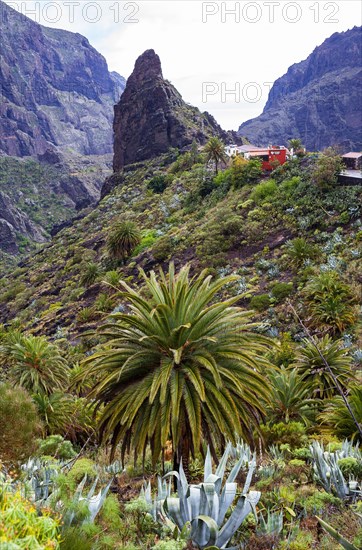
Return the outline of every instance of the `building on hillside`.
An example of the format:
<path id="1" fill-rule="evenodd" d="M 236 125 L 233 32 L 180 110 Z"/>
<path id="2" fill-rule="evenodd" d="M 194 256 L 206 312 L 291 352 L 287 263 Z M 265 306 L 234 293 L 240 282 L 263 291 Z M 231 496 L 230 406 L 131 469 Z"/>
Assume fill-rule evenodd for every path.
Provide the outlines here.
<path id="1" fill-rule="evenodd" d="M 290 153 L 286 147 L 282 146 L 270 146 L 266 148 L 262 148 L 251 145 L 243 145 L 239 146 L 234 144 L 231 144 L 225 147 L 225 154 L 230 157 L 237 155 L 242 155 L 245 159 L 259 158 L 262 162 L 262 169 L 266 171 L 272 171 L 275 167 L 277 160 L 280 165 L 284 164 L 287 160 Z"/>
<path id="2" fill-rule="evenodd" d="M 362 152 L 349 152 L 343 155 L 342 156 L 342 160 L 347 170 L 361 170 L 362 168 Z"/>

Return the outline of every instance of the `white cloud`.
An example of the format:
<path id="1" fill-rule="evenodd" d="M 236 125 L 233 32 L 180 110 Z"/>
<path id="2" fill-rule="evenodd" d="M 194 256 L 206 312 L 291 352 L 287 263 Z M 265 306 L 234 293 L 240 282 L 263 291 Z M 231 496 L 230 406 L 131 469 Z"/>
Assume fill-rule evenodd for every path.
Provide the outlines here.
<path id="1" fill-rule="evenodd" d="M 304 59 L 326 38 L 335 32 L 340 32 L 361 23 L 360 1 L 350 0 L 334 2 L 305 0 L 297 2 L 282 0 L 275 2 L 274 21 L 271 20 L 272 3 L 265 0 L 233 2 L 203 2 L 198 0 L 166 1 L 155 0 L 109 1 L 91 2 L 85 0 L 22 2 L 6 1 L 12 5 L 17 4 L 19 11 L 24 11 L 24 3 L 28 11 L 36 6 L 41 23 L 81 33 L 88 37 L 91 44 L 105 56 L 110 68 L 127 77 L 131 73 L 136 58 L 146 49 L 153 48 L 160 55 L 164 74 L 179 90 L 186 101 L 212 113 L 223 127 L 236 129 L 242 121 L 257 115 L 262 111 L 268 92 L 268 85 L 287 71 L 289 66 Z M 218 91 L 204 103 L 202 93 L 204 82 L 214 82 Z M 247 85 L 254 81 L 263 93 L 258 102 L 251 102 L 244 99 L 252 96 L 252 87 Z M 236 86 L 240 86 L 240 102 L 229 93 L 222 102 L 222 89 L 231 89 Z M 55 3 L 60 7 L 61 19 L 52 25 L 49 19 L 54 18 L 57 13 Z M 75 16 L 74 23 L 69 19 L 72 5 Z M 236 15 L 226 14 L 226 10 L 236 9 Z M 91 24 L 90 19 L 95 19 L 98 14 L 100 20 Z M 206 17 L 206 10 L 216 12 Z M 113 21 L 118 12 L 120 22 Z M 133 19 L 139 22 L 127 22 L 127 17 Z M 203 12 L 207 22 L 202 21 Z M 299 19 L 295 24 L 290 21 Z M 48 15 L 47 22 L 43 14 Z"/>

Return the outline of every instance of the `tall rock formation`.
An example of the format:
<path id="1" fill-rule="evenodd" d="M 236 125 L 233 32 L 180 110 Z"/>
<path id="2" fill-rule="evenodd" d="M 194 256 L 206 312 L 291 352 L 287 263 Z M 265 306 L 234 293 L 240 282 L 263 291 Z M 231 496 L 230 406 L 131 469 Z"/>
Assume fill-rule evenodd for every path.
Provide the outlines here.
<path id="1" fill-rule="evenodd" d="M 166 152 L 171 147 L 183 149 L 191 144 L 194 139 L 201 144 L 205 143 L 210 136 L 216 135 L 225 140 L 236 139 L 235 135 L 223 131 L 210 114 L 201 112 L 195 107 L 190 106 L 184 102 L 181 96 L 172 84 L 163 78 L 160 59 L 153 49 L 144 52 L 136 61 L 133 73 L 129 78 L 124 92 L 119 103 L 115 107 L 114 130 L 114 170 L 119 171 L 126 165 L 145 160 Z"/>
<path id="2" fill-rule="evenodd" d="M 289 138 L 300 138 L 309 150 L 319 150 L 329 146 L 337 145 L 346 150 L 362 150 L 362 69 L 361 65 L 362 53 L 362 27 L 355 27 L 345 32 L 336 33 L 326 40 L 305 60 L 290 67 L 285 75 L 276 80 L 270 92 L 268 100 L 263 112 L 260 116 L 241 124 L 238 133 L 258 145 L 266 145 L 270 143 L 286 145 Z"/>
<path id="3" fill-rule="evenodd" d="M 82 35 L 42 26 L 16 11 L 0 0 L 1 35 L 0 52 L 0 86 L 1 92 L 0 115 L 0 152 L 13 156 L 33 156 L 44 153 L 47 149 L 57 147 L 65 151 L 74 152 L 84 155 L 100 155 L 113 152 L 112 138 L 113 106 L 118 100 L 124 88 L 125 80 L 116 73 L 109 73 L 105 58 L 96 51 Z"/>

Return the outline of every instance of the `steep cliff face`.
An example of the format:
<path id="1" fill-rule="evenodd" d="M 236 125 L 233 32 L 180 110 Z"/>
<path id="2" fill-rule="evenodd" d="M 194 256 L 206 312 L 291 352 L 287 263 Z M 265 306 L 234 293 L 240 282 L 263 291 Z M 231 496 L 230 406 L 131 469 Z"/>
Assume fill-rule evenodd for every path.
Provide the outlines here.
<path id="1" fill-rule="evenodd" d="M 286 144 L 289 138 L 300 138 L 309 150 L 318 150 L 331 145 L 338 145 L 345 149 L 358 150 L 362 148 L 361 126 L 362 122 L 362 70 L 361 66 L 362 50 L 362 27 L 354 27 L 353 29 L 342 33 L 335 33 L 320 46 L 305 60 L 290 67 L 285 75 L 280 78 L 274 83 L 262 115 L 242 124 L 239 129 L 239 134 L 245 136 L 255 144 L 264 145 L 271 143 Z"/>
<path id="2" fill-rule="evenodd" d="M 21 157 L 40 154 L 55 146 L 84 155 L 111 153 L 113 148 L 112 139 L 113 106 L 119 99 L 124 87 L 124 80 L 116 73 L 109 73 L 105 59 L 89 43 L 87 39 L 81 35 L 61 30 L 47 28 L 36 23 L 11 8 L 0 0 L 1 23 L 0 76 L 1 97 L 0 112 L 0 151 L 9 155 Z"/>
<path id="3" fill-rule="evenodd" d="M 185 103 L 179 93 L 172 84 L 163 78 L 160 60 L 157 54 L 152 50 L 147 50 L 137 60 L 132 74 L 129 78 L 124 92 L 119 103 L 115 107 L 114 132 L 114 170 L 118 171 L 128 164 L 148 159 L 166 152 L 171 147 L 184 148 L 191 144 L 194 139 L 201 144 L 205 143 L 210 136 L 216 135 L 226 140 L 233 138 L 221 129 L 212 116 L 207 113 L 202 113 L 196 108 Z"/>

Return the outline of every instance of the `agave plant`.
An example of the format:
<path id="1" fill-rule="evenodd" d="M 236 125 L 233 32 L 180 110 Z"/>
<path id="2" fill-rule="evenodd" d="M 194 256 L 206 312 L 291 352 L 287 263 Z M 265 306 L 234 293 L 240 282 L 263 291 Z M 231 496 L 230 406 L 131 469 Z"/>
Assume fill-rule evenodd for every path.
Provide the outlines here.
<path id="1" fill-rule="evenodd" d="M 229 508 L 234 502 L 237 491 L 237 484 L 235 480 L 241 468 L 245 462 L 245 457 L 243 453 L 232 468 L 223 486 L 223 480 L 228 459 L 232 450 L 231 444 L 229 443 L 214 474 L 212 470 L 211 453 L 208 447 L 204 468 L 204 482 L 197 485 L 189 485 L 181 464 L 178 472 L 171 472 L 158 482 L 158 494 L 153 502 L 151 498 L 150 485 L 143 491 L 143 495 L 149 504 L 154 517 L 167 525 L 173 531 L 184 533 L 189 528 L 189 537 L 195 547 L 202 550 L 208 548 L 235 550 L 239 547 L 227 547 L 227 545 L 247 515 L 252 512 L 256 513 L 255 508 L 260 498 L 260 492 L 252 491 L 248 492 L 256 465 L 256 458 L 254 454 L 249 464 L 247 478 L 242 492 L 238 498 L 230 515 L 225 522 L 225 518 Z M 177 478 L 177 497 L 171 497 L 171 485 L 167 480 L 173 476 Z"/>
<path id="2" fill-rule="evenodd" d="M 96 477 L 86 496 L 82 496 L 83 491 L 87 478 L 86 474 L 78 486 L 73 497 L 71 504 L 63 513 L 63 525 L 67 527 L 71 526 L 75 517 L 75 509 L 77 505 L 82 502 L 86 504 L 88 511 L 88 513 L 83 521 L 83 524 L 88 523 L 93 523 L 96 517 L 100 511 L 107 496 L 112 480 L 105 486 L 95 495 L 95 491 L 100 477 Z"/>
<path id="3" fill-rule="evenodd" d="M 353 498 L 360 492 L 358 484 L 355 480 L 351 480 L 347 483 L 339 466 L 338 461 L 342 456 L 337 452 L 333 452 L 333 453 L 325 451 L 323 445 L 316 441 L 314 441 L 310 447 L 312 458 L 313 469 L 316 477 L 326 491 L 337 495 L 341 499 Z"/>
<path id="4" fill-rule="evenodd" d="M 317 519 L 321 525 L 325 530 L 330 535 L 346 550 L 358 550 L 358 548 L 347 540 L 330 525 L 323 520 L 317 516 L 316 517 Z"/>

